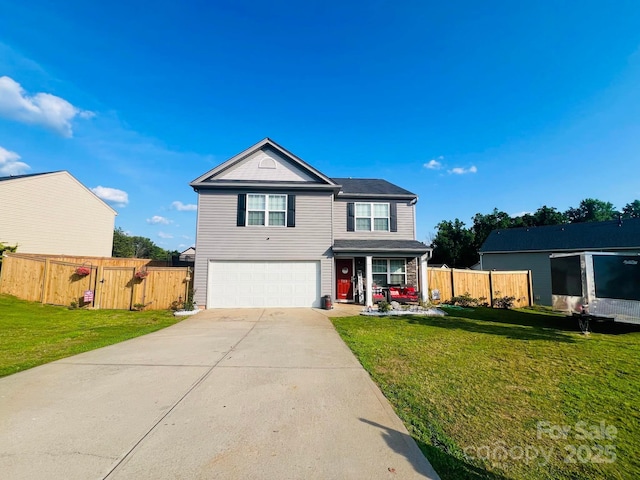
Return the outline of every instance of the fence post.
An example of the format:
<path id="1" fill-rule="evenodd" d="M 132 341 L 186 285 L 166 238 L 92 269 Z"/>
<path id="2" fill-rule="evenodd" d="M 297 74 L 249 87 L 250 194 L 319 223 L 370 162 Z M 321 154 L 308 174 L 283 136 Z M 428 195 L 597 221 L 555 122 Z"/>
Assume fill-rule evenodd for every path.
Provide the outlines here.
<path id="1" fill-rule="evenodd" d="M 490 299 L 490 305 L 493 309 L 494 294 L 493 287 L 493 271 L 489 271 L 489 279 Z"/>
<path id="2" fill-rule="evenodd" d="M 45 263 L 43 276 L 43 280 L 41 296 L 41 303 L 44 304 L 46 303 L 47 284 L 49 280 L 50 260 L 49 256 L 45 259 Z"/>
<path id="3" fill-rule="evenodd" d="M 529 306 L 533 306 L 533 295 L 532 282 L 532 278 L 531 269 L 527 271 L 528 284 L 528 288 Z"/>
<path id="4" fill-rule="evenodd" d="M 456 296 L 455 287 L 455 283 L 454 270 L 453 268 L 449 271 L 451 271 L 451 286 L 452 298 Z"/>
<path id="5" fill-rule="evenodd" d="M 103 275 L 103 264 L 101 263 L 97 266 L 95 287 L 94 294 L 94 309 L 101 309 L 101 302 L 103 282 L 104 282 Z"/>

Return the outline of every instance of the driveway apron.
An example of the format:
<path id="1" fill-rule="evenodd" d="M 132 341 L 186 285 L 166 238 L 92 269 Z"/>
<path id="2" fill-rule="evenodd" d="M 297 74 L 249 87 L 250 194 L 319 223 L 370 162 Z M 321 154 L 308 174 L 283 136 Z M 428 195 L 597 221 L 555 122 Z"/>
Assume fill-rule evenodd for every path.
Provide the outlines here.
<path id="1" fill-rule="evenodd" d="M 310 309 L 207 310 L 162 331 L 44 365 L 0 380 L 0 477 L 16 479 L 291 479 L 438 478 L 390 406 L 322 312 Z"/>

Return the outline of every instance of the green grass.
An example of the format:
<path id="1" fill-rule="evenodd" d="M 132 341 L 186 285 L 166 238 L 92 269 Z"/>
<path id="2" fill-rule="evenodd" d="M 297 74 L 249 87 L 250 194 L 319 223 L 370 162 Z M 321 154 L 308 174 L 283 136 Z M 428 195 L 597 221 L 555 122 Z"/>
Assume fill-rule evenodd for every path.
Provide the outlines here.
<path id="1" fill-rule="evenodd" d="M 7 295 L 0 295 L 0 377 L 8 375 L 65 357 L 119 342 L 164 328 L 180 321 L 181 317 L 174 317 L 170 311 L 149 311 L 137 312 L 118 310 L 87 310 L 83 309 L 69 310 L 68 308 L 23 301 Z"/>
<path id="2" fill-rule="evenodd" d="M 338 331 L 388 398 L 418 444 L 443 479 L 623 479 L 640 478 L 640 328 L 621 325 L 595 325 L 592 335 L 582 335 L 571 320 L 540 310 L 497 310 L 480 308 L 451 310 L 447 317 L 349 317 L 332 319 Z M 579 438 L 580 429 L 589 430 L 601 422 L 618 430 L 612 438 Z M 538 422 L 571 427 L 566 438 L 554 438 L 544 430 L 538 434 Z M 541 452 L 550 457 L 546 462 Z"/>

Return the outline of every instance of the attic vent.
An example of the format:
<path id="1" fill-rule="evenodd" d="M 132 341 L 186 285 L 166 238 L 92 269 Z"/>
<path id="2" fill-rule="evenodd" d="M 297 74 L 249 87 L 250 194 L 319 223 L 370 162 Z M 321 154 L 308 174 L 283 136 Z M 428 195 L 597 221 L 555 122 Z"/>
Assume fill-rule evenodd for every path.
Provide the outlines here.
<path id="1" fill-rule="evenodd" d="M 277 165 L 274 159 L 269 157 L 265 157 L 261 159 L 259 163 L 258 168 L 271 169 L 276 169 L 276 165 Z"/>

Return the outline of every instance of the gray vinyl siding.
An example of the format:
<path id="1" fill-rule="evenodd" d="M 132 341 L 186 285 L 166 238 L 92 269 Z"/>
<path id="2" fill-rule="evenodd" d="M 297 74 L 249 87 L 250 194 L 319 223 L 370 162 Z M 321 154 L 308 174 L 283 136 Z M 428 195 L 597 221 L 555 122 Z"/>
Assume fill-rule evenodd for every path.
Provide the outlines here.
<path id="1" fill-rule="evenodd" d="M 400 239 L 415 239 L 415 224 L 414 220 L 415 210 L 415 206 L 411 205 L 409 201 L 396 201 L 397 205 L 397 232 L 382 232 L 372 231 L 368 232 L 356 231 L 351 232 L 347 231 L 347 203 L 351 202 L 355 203 L 366 202 L 384 203 L 394 201 L 392 200 L 382 200 L 379 198 L 370 198 L 368 199 L 337 199 L 334 203 L 334 237 L 337 239 L 383 239 L 387 238 Z"/>
<path id="2" fill-rule="evenodd" d="M 550 260 L 549 256 L 553 253 L 569 253 L 569 251 L 560 251 L 554 252 L 549 251 L 543 252 L 486 253 L 482 254 L 482 270 L 531 270 L 532 274 L 532 283 L 534 303 L 542 305 L 552 305 L 552 298 Z M 640 253 L 637 249 L 632 250 L 628 249 L 598 249 L 597 251 L 613 251 L 621 253 Z"/>
<path id="3" fill-rule="evenodd" d="M 295 227 L 287 227 L 237 226 L 237 195 L 247 191 L 214 191 L 200 190 L 198 197 L 197 243 L 194 278 L 195 300 L 201 306 L 206 305 L 207 271 L 210 260 L 319 260 L 321 271 L 321 295 L 333 294 L 333 272 L 331 219 L 332 215 L 332 193 L 296 192 L 296 217 Z M 295 192 L 277 191 L 290 194 Z"/>
<path id="4" fill-rule="evenodd" d="M 482 270 L 531 270 L 534 303 L 542 305 L 551 305 L 551 281 L 550 262 L 549 258 L 550 252 L 542 252 L 538 253 L 486 253 L 482 255 Z"/>

